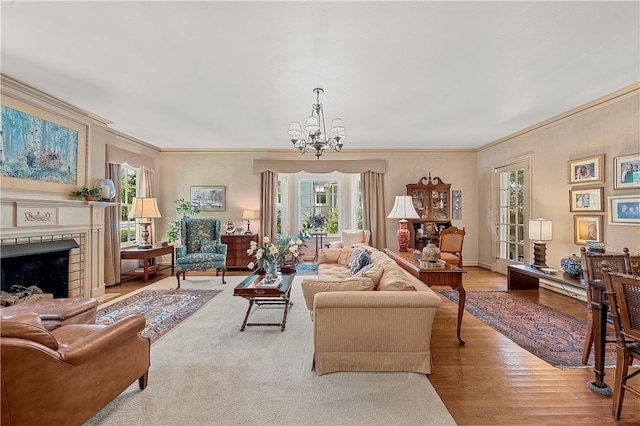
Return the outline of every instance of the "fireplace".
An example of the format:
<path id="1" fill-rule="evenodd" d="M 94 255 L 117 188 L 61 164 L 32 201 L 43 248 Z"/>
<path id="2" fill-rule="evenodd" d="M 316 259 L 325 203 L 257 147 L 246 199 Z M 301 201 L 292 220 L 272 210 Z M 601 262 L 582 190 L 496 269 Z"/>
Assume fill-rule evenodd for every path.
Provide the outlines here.
<path id="1" fill-rule="evenodd" d="M 52 293 L 54 298 L 69 297 L 69 250 L 80 247 L 74 239 L 58 240 L 22 244 L 4 245 L 0 247 L 1 273 L 1 290 L 8 292 L 14 284 L 26 287 L 37 286 L 45 293 Z"/>

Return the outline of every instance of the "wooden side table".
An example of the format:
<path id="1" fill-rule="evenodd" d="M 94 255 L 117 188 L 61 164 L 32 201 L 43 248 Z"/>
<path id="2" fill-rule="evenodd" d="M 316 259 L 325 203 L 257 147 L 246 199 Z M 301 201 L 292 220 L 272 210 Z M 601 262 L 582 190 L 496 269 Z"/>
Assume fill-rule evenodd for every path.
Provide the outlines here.
<path id="1" fill-rule="evenodd" d="M 325 232 L 311 232 L 310 235 L 315 238 L 315 255 L 313 261 L 315 261 L 318 259 L 318 255 L 319 249 L 323 248 L 322 247 L 323 237 L 326 237 L 328 234 Z"/>
<path id="2" fill-rule="evenodd" d="M 140 249 L 136 248 L 121 250 L 121 259 L 135 259 L 143 261 L 143 267 L 142 271 L 135 271 L 125 273 L 120 277 L 128 278 L 136 276 L 143 276 L 143 282 L 148 282 L 148 277 L 163 269 L 171 268 L 172 275 L 174 274 L 175 260 L 174 245 L 166 245 L 168 246 L 154 247 L 147 249 Z M 171 254 L 171 265 L 150 265 L 149 260 L 166 254 Z"/>

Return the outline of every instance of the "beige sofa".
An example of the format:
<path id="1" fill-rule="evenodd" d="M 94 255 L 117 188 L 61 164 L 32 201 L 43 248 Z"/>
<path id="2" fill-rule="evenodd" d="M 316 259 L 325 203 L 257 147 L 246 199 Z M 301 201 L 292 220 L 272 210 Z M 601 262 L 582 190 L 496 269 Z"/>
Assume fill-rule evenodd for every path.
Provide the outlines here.
<path id="1" fill-rule="evenodd" d="M 340 249 L 324 249 L 319 251 L 318 266 L 319 278 L 305 278 L 302 283 L 303 294 L 314 324 L 314 367 L 318 375 L 340 371 L 403 371 L 430 374 L 432 364 L 430 346 L 432 325 L 437 310 L 441 303 L 441 298 L 426 285 L 406 272 L 384 253 L 368 247 L 372 265 L 353 276 L 350 270 L 354 249 L 346 247 Z"/>

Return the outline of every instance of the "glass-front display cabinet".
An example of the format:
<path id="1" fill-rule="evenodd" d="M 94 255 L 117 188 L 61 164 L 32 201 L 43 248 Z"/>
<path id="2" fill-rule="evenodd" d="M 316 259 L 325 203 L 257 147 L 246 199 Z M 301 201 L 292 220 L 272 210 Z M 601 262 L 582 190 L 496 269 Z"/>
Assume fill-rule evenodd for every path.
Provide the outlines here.
<path id="1" fill-rule="evenodd" d="M 421 219 L 410 219 L 411 226 L 409 226 L 413 243 L 413 247 L 418 250 L 430 243 L 439 244 L 439 231 L 447 227 L 451 226 L 451 184 L 445 183 L 438 177 L 432 177 L 430 173 L 427 177 L 422 177 L 417 183 L 406 185 L 408 195 L 412 197 L 414 207 Z"/>

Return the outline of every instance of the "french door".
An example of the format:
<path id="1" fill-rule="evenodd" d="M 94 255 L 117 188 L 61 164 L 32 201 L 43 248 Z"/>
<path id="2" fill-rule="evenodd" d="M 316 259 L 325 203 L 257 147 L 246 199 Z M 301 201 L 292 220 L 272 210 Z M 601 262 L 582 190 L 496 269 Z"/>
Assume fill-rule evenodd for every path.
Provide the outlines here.
<path id="1" fill-rule="evenodd" d="M 494 249 L 494 256 L 496 267 L 496 272 L 506 274 L 510 264 L 522 264 L 531 254 L 525 238 L 525 219 L 529 217 L 530 191 L 530 161 L 527 159 L 495 169 L 494 194 L 494 210 L 497 214 L 495 215 L 496 243 Z"/>

